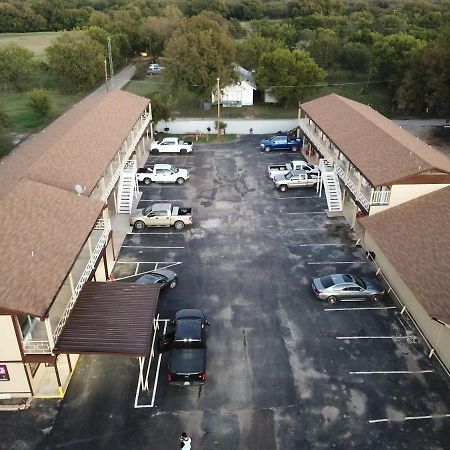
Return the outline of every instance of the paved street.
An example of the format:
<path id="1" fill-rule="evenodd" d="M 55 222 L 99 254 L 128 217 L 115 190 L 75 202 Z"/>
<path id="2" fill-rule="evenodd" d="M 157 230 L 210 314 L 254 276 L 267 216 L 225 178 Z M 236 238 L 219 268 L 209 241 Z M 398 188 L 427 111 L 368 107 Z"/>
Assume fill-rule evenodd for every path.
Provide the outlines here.
<path id="1" fill-rule="evenodd" d="M 325 198 L 319 199 L 314 189 L 298 189 L 282 193 L 274 189 L 265 172 L 267 164 L 296 159 L 298 155 L 283 153 L 259 153 L 256 135 L 231 144 L 197 147 L 190 156 L 150 156 L 147 163 L 166 162 L 189 169 L 191 177 L 185 185 L 151 185 L 142 187 L 141 207 L 162 200 L 193 208 L 194 226 L 182 232 L 166 229 L 129 230 L 113 273 L 117 278 L 168 265 L 179 274 L 179 286 L 162 294 L 159 305 L 159 316 L 170 319 L 178 309 L 187 307 L 204 308 L 211 324 L 208 337 L 207 379 L 203 387 L 169 387 L 166 372 L 167 355 L 163 356 L 157 385 L 154 408 L 134 409 L 138 367 L 138 361 L 120 357 L 82 356 L 64 401 L 34 401 L 30 410 L 0 415 L 1 449 L 55 449 L 162 450 L 179 448 L 178 437 L 183 430 L 193 437 L 193 450 L 322 449 L 446 449 L 450 438 L 450 402 L 449 382 L 436 362 L 427 358 L 427 348 L 407 317 L 401 316 L 389 297 L 376 304 L 365 301 L 330 305 L 317 302 L 311 294 L 311 278 L 335 272 L 374 273 L 362 250 L 354 245 L 349 227 L 342 218 L 327 219 Z M 149 400 L 144 394 L 139 400 L 142 405 Z"/>

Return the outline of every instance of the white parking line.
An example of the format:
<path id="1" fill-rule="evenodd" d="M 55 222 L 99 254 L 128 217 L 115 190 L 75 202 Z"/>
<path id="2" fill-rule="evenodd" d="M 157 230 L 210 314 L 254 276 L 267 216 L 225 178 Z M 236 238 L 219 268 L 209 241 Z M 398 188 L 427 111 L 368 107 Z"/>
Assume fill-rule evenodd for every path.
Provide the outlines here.
<path id="1" fill-rule="evenodd" d="M 373 339 L 406 339 L 410 336 L 337 336 L 336 339 L 339 340 L 354 340 Z"/>
<path id="2" fill-rule="evenodd" d="M 365 261 L 342 261 L 338 262 L 334 261 L 324 261 L 320 262 L 309 262 L 306 264 L 311 265 L 327 265 L 346 264 L 367 264 L 367 262 Z"/>
<path id="3" fill-rule="evenodd" d="M 294 228 L 294 231 L 320 231 L 318 232 L 325 231 L 318 228 L 312 228 L 304 229 L 298 228 Z"/>
<path id="4" fill-rule="evenodd" d="M 162 203 L 179 202 L 183 201 L 185 200 L 181 199 L 163 200 L 159 199 L 155 200 L 148 200 L 142 199 L 138 201 L 141 202 L 145 202 Z"/>
<path id="5" fill-rule="evenodd" d="M 170 235 L 184 237 L 184 235 L 182 234 L 171 232 L 138 232 L 130 232 L 126 234 L 129 235 Z"/>
<path id="6" fill-rule="evenodd" d="M 154 249 L 183 249 L 186 247 L 182 246 L 177 247 L 167 246 L 146 246 L 128 245 L 122 245 L 121 249 L 122 248 L 135 248 Z"/>
<path id="7" fill-rule="evenodd" d="M 294 196 L 292 197 L 278 197 L 276 198 L 280 200 L 295 199 L 306 199 L 317 198 L 313 196 Z"/>
<path id="8" fill-rule="evenodd" d="M 378 374 L 413 374 L 428 373 L 432 373 L 435 371 L 433 370 L 428 370 L 412 371 L 408 371 L 404 370 L 406 371 L 350 371 L 349 374 L 361 375 Z"/>
<path id="9" fill-rule="evenodd" d="M 164 269 L 182 264 L 182 262 L 171 262 L 151 261 L 138 261 L 140 262 L 134 261 L 116 261 L 116 264 L 158 264 L 158 268 L 163 269 Z M 163 267 L 160 266 L 160 265 L 168 264 Z"/>
<path id="10" fill-rule="evenodd" d="M 314 244 L 300 244 L 297 246 L 302 247 L 306 247 L 325 246 L 329 246 L 344 247 L 349 246 L 347 247 L 352 247 L 355 245 L 351 244 L 342 244 L 324 243 L 316 243 Z"/>
<path id="11" fill-rule="evenodd" d="M 359 307 L 354 308 L 350 307 L 351 308 L 326 308 L 323 310 L 329 312 L 332 311 L 350 311 L 369 310 L 381 310 L 392 309 L 396 309 L 396 307 L 395 306 L 392 306 L 388 307 L 363 307 L 357 308 Z"/>
<path id="12" fill-rule="evenodd" d="M 292 215 L 303 215 L 320 214 L 327 214 L 323 211 L 321 212 L 288 212 L 285 214 Z"/>
<path id="13" fill-rule="evenodd" d="M 450 414 L 437 414 L 435 415 L 413 416 L 408 416 L 404 418 L 400 419 L 391 419 L 387 418 L 381 419 L 377 419 L 369 420 L 368 423 L 372 423 L 370 424 L 377 423 L 396 422 L 400 422 L 414 420 L 435 419 L 437 419 L 450 418 Z"/>

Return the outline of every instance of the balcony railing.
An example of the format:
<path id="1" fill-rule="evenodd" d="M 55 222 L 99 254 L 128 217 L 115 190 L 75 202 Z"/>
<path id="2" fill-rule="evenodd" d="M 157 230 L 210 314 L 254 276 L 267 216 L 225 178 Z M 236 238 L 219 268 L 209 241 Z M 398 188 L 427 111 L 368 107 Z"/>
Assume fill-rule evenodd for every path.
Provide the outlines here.
<path id="1" fill-rule="evenodd" d="M 151 115 L 147 113 L 142 115 L 140 120 L 130 134 L 132 138 L 132 142 L 126 146 L 126 150 L 122 157 L 121 164 L 119 164 L 117 168 L 113 174 L 101 197 L 102 201 L 106 202 L 118 180 L 122 171 L 126 166 L 131 155 L 151 121 Z"/>
<path id="2" fill-rule="evenodd" d="M 377 191 L 371 190 L 370 196 L 366 195 L 355 183 L 340 164 L 339 161 L 330 149 L 325 146 L 322 140 L 310 126 L 308 120 L 309 119 L 300 119 L 299 123 L 301 128 L 309 140 L 323 156 L 325 158 L 329 161 L 334 163 L 334 167 L 338 175 L 358 202 L 368 211 L 371 205 L 385 205 L 389 203 L 390 195 L 390 191 Z"/>
<path id="3" fill-rule="evenodd" d="M 102 229 L 100 228 L 103 224 L 103 231 L 94 249 L 93 249 L 89 259 L 77 284 L 74 288 L 72 295 L 53 333 L 53 340 L 56 342 L 75 304 L 79 294 L 83 286 L 88 280 L 103 249 L 107 245 L 109 233 L 111 229 L 110 219 L 104 218 L 97 220 L 96 229 Z"/>

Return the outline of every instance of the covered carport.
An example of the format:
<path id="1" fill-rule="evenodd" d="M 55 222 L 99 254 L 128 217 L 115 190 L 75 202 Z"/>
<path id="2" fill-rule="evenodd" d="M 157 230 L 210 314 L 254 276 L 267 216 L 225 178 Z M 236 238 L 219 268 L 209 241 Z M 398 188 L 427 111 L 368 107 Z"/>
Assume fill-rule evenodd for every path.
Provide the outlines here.
<path id="1" fill-rule="evenodd" d="M 135 403 L 137 408 L 139 391 L 149 391 L 149 383 L 150 367 L 155 354 L 154 348 L 158 323 L 156 312 L 160 289 L 159 285 L 148 285 L 120 282 L 86 282 L 55 346 L 54 354 L 70 354 L 115 355 L 125 357 L 139 358 L 139 375 Z M 156 388 L 156 377 L 154 387 L 154 393 Z"/>

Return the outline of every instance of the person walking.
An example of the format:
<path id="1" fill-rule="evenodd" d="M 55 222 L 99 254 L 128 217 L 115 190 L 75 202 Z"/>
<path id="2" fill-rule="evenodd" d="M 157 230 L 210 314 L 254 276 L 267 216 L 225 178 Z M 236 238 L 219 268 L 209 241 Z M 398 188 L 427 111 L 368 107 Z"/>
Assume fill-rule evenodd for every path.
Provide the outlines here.
<path id="1" fill-rule="evenodd" d="M 180 448 L 184 450 L 191 450 L 191 444 L 192 440 L 190 436 L 188 436 L 186 432 L 184 432 L 181 434 L 180 441 Z"/>

